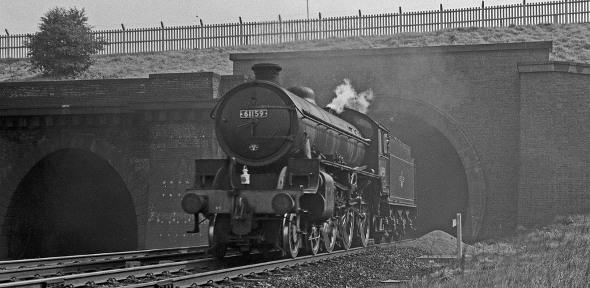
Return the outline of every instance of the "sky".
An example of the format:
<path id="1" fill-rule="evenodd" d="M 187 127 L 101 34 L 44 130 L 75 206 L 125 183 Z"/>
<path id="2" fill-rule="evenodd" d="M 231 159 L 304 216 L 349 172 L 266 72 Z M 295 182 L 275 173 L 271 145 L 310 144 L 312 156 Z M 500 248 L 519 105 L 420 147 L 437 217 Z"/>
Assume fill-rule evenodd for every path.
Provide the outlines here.
<path id="1" fill-rule="evenodd" d="M 438 10 L 441 3 L 444 8 L 458 8 L 477 7 L 481 6 L 481 1 L 465 0 L 356 0 L 217 0 L 0 0 L 0 33 L 4 34 L 5 28 L 11 34 L 31 33 L 36 31 L 41 17 L 50 9 L 56 7 L 68 7 L 84 8 L 90 25 L 96 30 L 113 29 L 120 29 L 122 23 L 127 28 L 154 27 L 160 26 L 160 20 L 167 26 L 182 26 L 198 24 L 200 19 L 206 24 L 237 22 L 240 16 L 244 22 L 253 21 L 276 20 L 280 14 L 283 19 L 302 19 L 307 17 L 307 6 L 310 18 L 318 18 L 318 12 L 322 12 L 322 17 L 357 15 L 359 9 L 365 14 L 373 14 L 397 12 L 399 6 L 404 11 Z M 522 3 L 522 0 L 489 0 L 484 2 L 486 6 Z M 546 2 L 547 0 L 526 1 L 529 2 Z"/>

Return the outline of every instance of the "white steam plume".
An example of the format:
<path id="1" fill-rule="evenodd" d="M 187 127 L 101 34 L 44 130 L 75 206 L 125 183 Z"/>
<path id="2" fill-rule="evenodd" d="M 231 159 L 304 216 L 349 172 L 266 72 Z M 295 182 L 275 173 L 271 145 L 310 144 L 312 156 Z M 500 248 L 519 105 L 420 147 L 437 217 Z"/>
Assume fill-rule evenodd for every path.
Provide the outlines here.
<path id="1" fill-rule="evenodd" d="M 344 83 L 337 86 L 334 91 L 337 96 L 326 106 L 335 111 L 339 114 L 342 113 L 345 107 L 348 108 L 353 109 L 362 113 L 366 113 L 370 104 L 373 98 L 373 93 L 371 89 L 358 93 L 355 90 L 352 86 L 349 79 L 344 79 L 343 81 Z"/>

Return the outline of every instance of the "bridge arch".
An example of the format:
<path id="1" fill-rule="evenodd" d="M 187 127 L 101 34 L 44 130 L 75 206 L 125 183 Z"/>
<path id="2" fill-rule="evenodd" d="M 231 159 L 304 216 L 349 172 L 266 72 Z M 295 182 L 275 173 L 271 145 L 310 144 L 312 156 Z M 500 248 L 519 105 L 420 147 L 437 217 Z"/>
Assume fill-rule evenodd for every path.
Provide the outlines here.
<path id="1" fill-rule="evenodd" d="M 412 154 L 416 161 L 416 188 L 419 215 L 432 217 L 426 209 L 435 207 L 446 214 L 453 215 L 457 212 L 463 212 L 464 236 L 467 240 L 474 240 L 479 238 L 485 215 L 487 188 L 487 184 L 477 151 L 467 135 L 458 123 L 449 115 L 431 104 L 421 101 L 396 97 L 384 98 L 377 99 L 388 99 L 383 103 L 379 103 L 373 113 L 382 123 L 391 128 L 394 135 L 401 132 L 400 139 L 412 146 Z M 439 198 L 433 183 L 429 188 L 423 188 L 423 182 L 443 183 L 445 175 L 456 178 L 449 181 L 454 183 L 445 188 L 449 190 L 439 196 L 445 199 Z M 431 228 L 450 231 L 451 221 L 443 217 L 436 217 L 435 224 L 429 223 Z M 444 230 L 435 226 L 448 225 Z M 428 166 L 426 170 L 431 169 L 423 173 L 424 166 Z M 432 221 L 432 219 L 422 219 L 422 221 Z M 436 173 L 442 174 L 431 176 Z"/>
<path id="2" fill-rule="evenodd" d="M 9 172 L 1 176 L 0 198 L 7 204 L 0 206 L 0 250 L 0 258 L 18 258 L 112 251 L 143 248 L 146 212 L 137 208 L 145 205 L 142 195 L 138 193 L 137 174 L 134 170 L 134 161 L 117 147 L 106 141 L 86 135 L 72 135 L 68 137 L 52 138 L 44 137 L 32 145 L 20 145 L 22 157 L 15 163 L 10 163 L 11 168 Z M 45 231 L 42 237 L 77 237 L 82 234 L 67 230 L 67 226 L 80 228 L 84 233 L 98 237 L 97 242 L 89 240 L 73 247 L 65 247 L 56 240 L 50 245 L 46 244 L 24 243 L 23 239 L 30 240 L 31 232 L 22 229 L 28 224 L 39 225 L 49 225 L 45 222 L 35 222 L 30 209 L 39 209 L 39 213 L 53 221 L 53 231 L 61 235 L 50 235 Z M 98 232 L 106 234 L 112 237 L 114 232 L 121 234 L 121 245 L 111 242 L 97 243 L 106 239 L 98 234 L 92 234 L 90 229 L 84 229 L 83 221 L 95 221 L 87 224 L 101 227 L 94 227 Z M 74 217 L 68 217 L 56 208 L 61 200 L 67 209 L 75 209 L 69 213 Z M 61 177 L 62 192 L 45 190 L 54 190 L 56 183 L 46 183 Z M 91 194 L 72 200 L 80 190 L 85 190 Z M 24 248 L 32 251 L 28 254 L 17 255 Z M 40 206 L 26 203 L 38 201 L 46 204 Z M 27 220 L 22 220 L 23 212 L 30 213 Z M 113 223 L 117 219 L 125 218 L 118 225 Z M 48 192 L 47 197 L 42 196 L 40 192 Z M 54 196 L 56 201 L 50 202 Z"/>

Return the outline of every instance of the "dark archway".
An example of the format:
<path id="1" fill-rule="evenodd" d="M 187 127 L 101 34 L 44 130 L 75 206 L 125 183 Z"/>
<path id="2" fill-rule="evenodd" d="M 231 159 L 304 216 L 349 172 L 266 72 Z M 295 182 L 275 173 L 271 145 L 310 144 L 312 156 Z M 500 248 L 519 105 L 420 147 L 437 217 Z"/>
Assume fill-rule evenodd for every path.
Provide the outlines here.
<path id="1" fill-rule="evenodd" d="M 8 252 L 10 259 L 55 256 L 105 252 L 137 249 L 137 221 L 133 201 L 122 179 L 109 163 L 95 154 L 81 149 L 62 149 L 47 156 L 38 162 L 21 181 L 11 200 L 5 223 L 8 230 Z"/>
<path id="2" fill-rule="evenodd" d="M 398 114 L 388 123 L 394 134 L 405 143 L 411 146 L 413 157 L 415 161 L 415 186 L 416 202 L 418 207 L 417 224 L 417 233 L 421 235 L 433 230 L 442 230 L 454 235 L 457 231 L 452 226 L 452 219 L 456 218 L 456 213 L 460 212 L 463 215 L 467 215 L 468 201 L 469 196 L 465 169 L 455 149 L 446 137 L 439 131 L 414 115 L 406 114 Z"/>
<path id="3" fill-rule="evenodd" d="M 481 228 L 484 224 L 486 207 L 487 183 L 476 149 L 469 137 L 460 124 L 449 115 L 431 104 L 421 101 L 410 99 L 383 96 L 376 99 L 388 99 L 376 105 L 372 113 L 380 122 L 392 129 L 393 134 L 412 146 L 412 156 L 416 158 L 417 174 L 415 181 L 418 204 L 422 201 L 427 201 L 418 208 L 418 213 L 425 217 L 418 220 L 427 227 L 450 231 L 451 220 L 456 212 L 463 213 L 464 240 L 471 241 L 479 240 Z M 437 204 L 438 200 L 444 201 Z"/>

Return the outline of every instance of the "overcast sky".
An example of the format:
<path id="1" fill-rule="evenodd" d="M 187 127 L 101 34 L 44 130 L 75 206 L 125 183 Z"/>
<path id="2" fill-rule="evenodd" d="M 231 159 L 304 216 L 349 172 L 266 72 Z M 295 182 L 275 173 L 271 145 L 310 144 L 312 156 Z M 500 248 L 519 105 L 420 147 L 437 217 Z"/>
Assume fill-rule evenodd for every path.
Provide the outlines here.
<path id="1" fill-rule="evenodd" d="M 363 14 L 372 14 L 394 12 L 401 6 L 404 11 L 415 11 L 439 9 L 439 4 L 443 4 L 444 8 L 463 8 L 481 5 L 481 1 L 465 0 L 356 0 L 243 0 L 239 1 L 221 0 L 0 0 L 0 31 L 3 35 L 5 28 L 12 34 L 36 32 L 41 17 L 45 12 L 54 7 L 71 7 L 84 8 L 89 19 L 89 23 L 96 29 L 119 29 L 122 22 L 128 28 L 159 26 L 162 20 L 166 26 L 191 25 L 197 23 L 200 18 L 207 24 L 234 22 L 241 16 L 244 21 L 273 20 L 277 19 L 280 13 L 283 19 L 298 19 L 306 17 L 306 7 L 308 2 L 310 17 L 317 17 L 319 11 L 323 17 L 351 15 L 356 15 L 361 8 Z M 485 2 L 486 6 L 522 3 L 522 0 L 491 0 Z M 546 0 L 528 1 L 529 2 L 546 2 Z"/>

